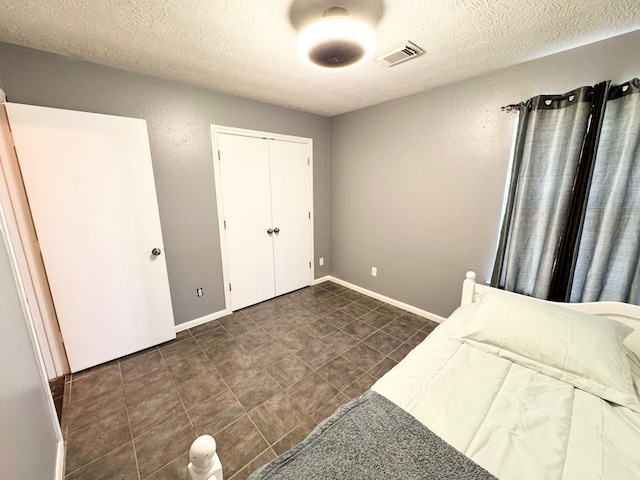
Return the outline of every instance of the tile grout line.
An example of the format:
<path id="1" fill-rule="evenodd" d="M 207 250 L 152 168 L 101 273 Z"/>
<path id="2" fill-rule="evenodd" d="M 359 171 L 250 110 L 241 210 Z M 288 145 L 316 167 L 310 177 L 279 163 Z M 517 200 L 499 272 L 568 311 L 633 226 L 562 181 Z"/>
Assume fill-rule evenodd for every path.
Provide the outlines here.
<path id="1" fill-rule="evenodd" d="M 314 373 L 316 373 L 334 388 L 338 391 L 338 394 L 343 394 L 348 397 L 344 392 L 344 391 L 354 383 L 361 377 L 367 374 L 368 372 L 363 370 L 358 367 L 354 365 L 357 368 L 362 371 L 363 371 L 363 375 L 358 375 L 354 381 L 341 388 L 339 388 L 335 385 L 328 379 L 319 372 L 315 371 Z M 323 407 L 327 403 L 325 403 L 313 411 L 312 414 L 315 413 Z M 351 363 L 346 359 L 347 362 Z"/>
<path id="2" fill-rule="evenodd" d="M 176 382 L 174 378 L 170 374 L 170 380 L 172 384 L 171 388 L 175 389 L 185 414 L 192 428 L 194 436 L 194 441 L 197 437 L 195 427 L 180 393 L 179 388 L 180 384 Z M 169 465 L 181 457 L 186 453 L 190 452 L 191 445 L 190 444 L 188 449 L 153 472 L 145 478 L 148 478 Z M 171 363 L 176 363 L 197 355 L 203 353 L 208 361 L 208 357 L 200 345 L 196 340 L 196 344 L 201 351 L 180 359 Z M 158 348 L 160 355 L 164 362 L 167 369 L 170 364 L 166 363 L 166 360 L 160 349 Z M 166 423 L 172 419 L 177 418 L 180 414 L 171 417 L 163 423 Z M 195 338 L 188 328 L 187 329 L 192 339 L 196 339 Z M 213 397 L 208 397 L 205 401 L 206 401 Z M 155 428 L 162 426 L 157 424 Z"/>
<path id="3" fill-rule="evenodd" d="M 138 459 L 138 454 L 135 445 L 135 439 L 133 433 L 129 411 L 129 406 L 125 399 L 125 412 L 126 412 L 129 429 L 136 467 L 136 471 L 138 476 L 138 480 L 141 480 L 141 474 Z M 118 359 L 118 371 L 119 371 L 123 389 L 124 389 L 124 378 L 122 374 L 121 363 Z"/>
<path id="4" fill-rule="evenodd" d="M 157 473 L 161 470 L 168 466 L 175 461 L 181 457 L 186 454 L 189 454 L 190 450 L 190 449 L 184 452 L 183 452 L 172 460 L 156 470 L 151 473 L 145 477 L 145 479 L 149 478 Z"/>
<path id="5" fill-rule="evenodd" d="M 295 426 L 281 437 L 279 439 L 272 443 L 269 442 L 264 435 L 260 429 L 255 423 L 249 414 L 249 412 L 254 410 L 256 408 L 263 404 L 269 400 L 266 400 L 259 405 L 256 405 L 253 409 L 249 410 L 246 409 L 242 404 L 236 395 L 233 391 L 231 387 L 227 382 L 221 374 L 220 376 L 221 378 L 224 383 L 227 387 L 227 388 L 241 407 L 244 412 L 244 415 L 247 415 L 248 419 L 265 441 L 267 448 L 261 452 L 259 454 L 244 465 L 233 475 L 235 477 L 241 470 L 245 468 L 252 462 L 258 458 L 266 452 L 270 450 L 273 450 L 274 445 L 283 439 L 297 428 L 299 427 L 299 424 Z M 260 364 L 257 365 L 260 367 L 261 372 L 266 372 L 270 377 L 271 375 L 267 369 Z M 314 414 L 318 410 L 328 404 L 330 402 L 326 402 L 326 403 L 322 405 L 317 409 L 310 413 Z M 289 354 L 293 355 L 297 358 L 299 358 L 295 353 L 290 350 L 289 349 Z M 288 397 L 288 395 L 285 388 L 280 385 L 280 387 L 282 387 L 282 392 L 285 393 Z M 311 371 L 307 376 L 314 372 L 315 370 L 309 364 L 308 366 L 312 369 Z M 225 428 L 227 428 L 237 422 L 238 418 L 237 420 L 233 422 Z M 313 421 L 313 419 L 308 415 L 304 414 L 305 416 L 306 417 Z M 213 367 L 217 372 L 217 368 L 213 364 L 213 362 L 211 362 Z M 303 327 L 304 326 L 301 326 L 296 328 L 296 330 Z M 245 317 L 249 318 L 251 320 L 250 316 L 245 315 Z M 241 344 L 240 346 L 243 350 L 247 350 L 242 347 L 242 345 Z M 338 394 L 342 393 L 338 388 Z M 247 351 L 246 353 L 251 354 L 251 351 Z M 205 402 L 208 401 L 211 397 L 207 399 L 206 398 Z M 274 340 L 278 341 L 278 338 L 274 338 Z M 301 358 L 300 360 L 307 365 Z M 225 329 L 223 330 L 227 331 L 229 330 Z M 320 340 L 316 339 L 314 340 L 318 341 Z M 335 358 L 337 358 L 337 353 Z M 187 414 L 188 416 L 188 411 Z"/>
<path id="6" fill-rule="evenodd" d="M 202 347 L 196 340 L 196 342 L 202 353 L 204 353 L 205 357 L 207 360 L 215 370 L 215 373 L 220 377 L 230 391 L 229 387 L 226 383 L 223 377 L 219 373 L 209 358 L 206 352 Z M 190 415 L 189 414 L 189 409 L 187 409 L 182 398 L 178 390 L 178 395 L 191 425 L 194 430 L 194 433 L 196 433 L 195 429 L 196 430 Z M 218 393 L 206 398 L 206 399 L 190 408 L 193 409 L 206 402 L 218 395 Z M 193 334 L 189 331 L 194 339 Z M 176 389 L 178 386 L 176 384 Z"/>
<path id="7" fill-rule="evenodd" d="M 167 363 L 167 361 L 162 354 L 162 351 L 160 351 L 160 356 L 165 364 L 165 366 L 167 369 L 167 373 L 171 382 L 173 390 L 174 388 L 178 396 L 178 400 L 180 400 L 180 404 L 186 415 L 188 420 L 191 425 L 191 428 L 194 428 L 193 423 L 187 411 L 187 408 L 182 399 L 182 395 L 180 395 L 180 390 L 179 388 L 180 384 L 176 382 L 172 375 L 168 372 L 170 363 Z M 177 363 L 200 354 L 200 352 L 198 352 L 180 359 L 171 363 Z M 179 416 L 180 414 L 175 415 L 164 422 L 165 423 Z M 202 347 L 196 341 L 196 346 L 197 344 L 201 351 Z M 159 424 L 152 428 L 158 427 L 163 424 Z M 163 469 L 167 464 L 162 466 Z M 172 459 L 169 463 L 173 462 Z"/>
<path id="8" fill-rule="evenodd" d="M 73 474 L 84 468 L 89 466 L 104 458 L 115 451 L 121 448 L 129 442 L 123 444 L 116 447 L 93 460 L 81 466 L 70 472 L 65 471 L 65 477 Z M 133 436 L 129 420 L 128 409 L 125 401 L 125 412 L 127 416 L 127 420 L 131 437 L 132 446 L 134 450 L 134 458 L 136 457 L 135 448 L 133 444 Z M 88 425 L 79 429 L 78 429 L 71 433 L 73 434 L 91 426 L 92 425 Z M 122 383 L 122 376 L 120 368 L 120 364 L 119 359 L 116 359 L 118 363 L 118 370 L 120 374 L 121 381 Z M 136 460 L 136 470 L 139 474 L 137 463 L 137 457 Z M 66 447 L 66 436 L 65 438 L 65 449 Z"/>
<path id="9" fill-rule="evenodd" d="M 69 475 L 75 474 L 77 472 L 99 461 L 120 448 L 121 448 L 129 442 L 119 446 L 108 452 L 95 459 L 90 462 L 83 465 L 70 472 L 65 472 L 65 478 Z"/>
<path id="10" fill-rule="evenodd" d="M 229 390 L 243 410 L 253 426 L 260 434 L 270 449 L 271 445 L 262 432 L 255 423 L 249 414 L 249 413 L 236 395 L 235 393 L 223 377 L 221 376 L 223 380 L 227 385 Z M 262 371 L 268 374 L 270 374 L 266 370 L 259 365 Z M 261 405 L 267 401 L 266 399 L 265 401 L 260 404 Z M 254 408 L 254 409 L 258 407 L 259 405 L 255 407 Z M 252 411 L 253 409 L 249 410 Z M 240 471 L 241 469 L 237 470 Z"/>
<path id="11" fill-rule="evenodd" d="M 220 378 L 236 401 L 238 403 L 249 420 L 254 427 L 262 437 L 267 445 L 267 449 L 265 451 L 271 448 L 269 441 L 265 438 L 261 430 L 257 426 L 242 403 L 240 401 L 236 395 L 229 384 L 219 372 L 216 366 L 209 359 L 205 351 L 205 355 Z M 248 462 L 235 472 L 233 476 L 234 476 L 244 468 L 252 461 L 256 459 L 259 455 Z M 232 425 L 242 418 L 242 416 L 228 425 L 220 431 L 224 430 Z M 192 424 L 192 426 L 195 430 L 188 411 L 186 411 L 188 419 Z M 211 396 L 201 403 L 207 401 L 216 396 L 216 395 Z M 268 373 L 268 372 L 259 365 L 262 371 Z M 263 451 L 260 455 L 265 452 Z M 242 348 L 242 345 L 239 346 Z"/>
<path id="12" fill-rule="evenodd" d="M 301 325 L 294 324 L 295 328 L 288 333 L 299 331 L 311 336 L 315 342 L 323 346 L 335 354 L 335 356 L 315 369 L 295 353 L 301 349 L 291 350 L 283 346 L 286 352 L 287 356 L 291 355 L 312 370 L 299 381 L 302 381 L 310 375 L 315 373 L 330 385 L 337 390 L 338 393 L 308 414 L 301 412 L 305 419 L 310 420 L 315 424 L 316 423 L 312 416 L 322 409 L 328 406 L 335 397 L 339 396 L 352 398 L 344 392 L 366 375 L 373 376 L 370 371 L 383 362 L 390 360 L 397 362 L 388 355 L 364 343 L 365 340 L 378 332 L 382 331 L 382 328 L 378 328 L 370 335 L 361 340 L 329 322 L 332 326 L 336 328 L 335 332 L 340 332 L 357 341 L 355 345 L 350 346 L 348 349 L 341 353 L 335 351 L 327 345 L 322 342 L 323 337 L 319 339 L 307 332 L 305 328 L 312 323 L 323 319 L 327 316 L 335 312 L 340 312 L 347 315 L 352 318 L 352 322 L 357 320 L 360 321 L 363 316 L 376 311 L 387 304 L 383 302 L 374 308 L 358 303 L 364 299 L 360 298 L 347 304 L 340 308 L 337 308 L 329 302 L 334 298 L 340 297 L 350 291 L 349 289 L 336 293 L 319 285 L 315 291 L 326 291 L 331 293 L 336 296 L 328 299 L 321 299 L 300 290 L 300 294 L 293 299 L 282 297 L 286 302 L 287 305 L 293 305 L 297 308 L 296 312 L 307 312 L 315 317 L 312 321 L 309 321 Z M 252 425 L 258 432 L 265 442 L 267 448 L 240 468 L 232 477 L 236 477 L 238 473 L 259 457 L 268 451 L 273 450 L 274 445 L 281 441 L 304 423 L 298 423 L 290 430 L 274 442 L 270 443 L 266 438 L 249 413 L 262 405 L 274 396 L 273 395 L 268 399 L 248 410 L 240 401 L 230 385 L 220 373 L 214 363 L 209 357 L 206 351 L 203 347 L 197 340 L 191 329 L 187 329 L 189 335 L 176 343 L 178 344 L 185 340 L 194 339 L 199 351 L 171 363 L 183 361 L 196 355 L 205 354 L 205 357 L 213 370 L 219 377 L 222 383 L 230 392 L 232 396 L 249 420 Z M 320 374 L 318 370 L 337 358 L 342 357 L 349 364 L 363 372 L 362 374 L 357 376 L 353 382 L 351 382 L 342 389 L 336 387 L 324 376 Z M 383 359 L 367 370 L 360 368 L 342 355 L 347 351 L 360 343 L 364 344 L 380 354 L 385 355 Z M 252 352 L 264 345 L 248 350 L 243 347 L 237 340 L 238 335 L 232 335 L 230 331 L 223 325 L 219 322 L 217 322 L 222 331 L 231 336 L 230 340 L 235 341 L 243 351 L 252 357 L 252 361 L 259 367 L 259 371 L 256 375 L 262 375 L 266 373 L 269 377 L 274 378 L 267 369 L 269 367 L 257 362 L 253 359 Z M 138 473 L 138 480 L 142 479 L 137 456 L 129 411 L 129 406 L 125 401 L 125 407 L 131 440 L 134 451 L 134 456 L 136 463 L 136 469 Z M 172 387 L 178 391 L 178 396 L 183 409 L 195 434 L 195 427 L 179 390 L 180 385 L 176 381 L 173 376 L 169 376 Z M 356 318 L 341 309 L 355 304 L 361 305 L 369 310 L 368 312 Z M 285 313 L 281 313 L 277 308 L 281 303 L 275 303 L 272 305 L 266 305 L 264 310 L 260 309 L 252 313 L 256 315 L 263 311 L 273 310 L 274 315 L 282 319 L 289 320 Z M 250 316 L 241 311 L 233 312 L 241 315 L 252 322 L 252 326 L 258 327 L 261 331 L 265 329 Z M 117 359 L 121 385 L 122 387 L 124 382 L 123 378 L 122 365 L 127 362 L 122 362 L 121 359 Z M 169 364 L 166 363 L 166 358 L 158 345 L 154 348 L 158 351 L 163 362 L 163 366 L 168 369 Z M 184 454 L 183 453 L 150 474 L 151 476 L 174 462 Z M 281 387 L 280 393 L 284 393 L 287 397 L 293 400 L 287 392 L 291 387 L 285 388 L 274 379 L 277 384 Z M 389 334 L 393 338 L 403 342 L 392 353 L 404 346 L 409 339 L 403 340 L 393 335 Z M 217 392 L 191 408 L 194 408 L 208 401 L 222 392 Z M 401 317 L 404 313 L 393 317 L 381 312 L 377 312 L 390 318 L 390 323 Z M 323 304 L 333 310 L 327 313 L 315 313 L 319 310 L 326 309 Z M 70 390 L 68 397 L 70 401 L 72 394 L 73 375 L 69 383 Z M 272 341 L 279 341 L 283 335 L 276 337 L 272 335 L 268 335 Z M 225 429 L 236 423 L 241 417 L 225 427 Z M 266 304 L 275 299 L 271 299 L 264 302 Z M 297 403 L 293 402 L 293 405 L 298 408 Z M 418 332 L 422 331 L 422 327 L 416 331 Z M 374 326 L 364 322 L 367 326 Z M 91 462 L 84 466 L 95 463 Z M 95 460 L 96 461 L 105 456 L 103 456 Z M 213 344 L 210 348 L 216 347 Z M 208 332 L 202 332 L 203 335 Z M 313 308 L 310 310 L 306 307 Z M 408 345 L 412 348 L 414 346 Z"/>
<path id="13" fill-rule="evenodd" d="M 255 457 L 248 462 L 231 477 L 230 476 L 229 480 L 233 480 L 244 468 L 248 467 L 249 464 L 257 459 L 262 455 L 269 451 L 269 450 L 273 450 L 271 446 L 268 446 L 267 448 Z M 252 472 L 248 474 L 251 475 Z M 276 457 L 277 459 L 277 455 L 276 453 Z"/>
<path id="14" fill-rule="evenodd" d="M 164 464 L 159 468 L 150 473 L 149 475 L 145 476 L 143 480 L 148 478 L 169 465 L 186 453 L 190 452 L 187 449 L 186 451 L 181 453 L 180 455 L 175 457 L 170 461 L 165 464 Z M 152 427 L 148 430 L 150 431 L 144 433 L 144 434 L 139 435 L 139 437 L 146 435 L 164 426 L 163 424 Z M 179 415 L 174 416 L 169 419 L 172 420 L 176 419 Z M 140 474 L 139 473 L 141 479 L 141 472 Z"/>
<path id="15" fill-rule="evenodd" d="M 69 420 L 68 422 L 69 409 L 71 408 L 72 398 L 73 384 L 71 380 L 68 385 L 69 390 L 67 399 L 66 404 L 66 410 L 65 407 L 65 403 L 63 400 L 63 407 L 61 415 L 61 424 L 62 422 L 62 415 L 66 413 L 66 417 L 64 423 L 64 427 L 63 436 L 65 451 L 65 466 L 66 464 L 66 455 L 67 439 L 69 431 Z"/>
<path id="16" fill-rule="evenodd" d="M 230 391 L 236 401 L 240 405 L 248 419 L 256 430 L 261 436 L 267 445 L 266 449 L 235 472 L 233 476 L 236 476 L 241 470 L 249 465 L 253 461 L 268 450 L 270 449 L 273 450 L 273 446 L 276 442 L 271 444 L 249 414 L 249 412 L 254 410 L 265 403 L 273 397 L 273 396 L 248 411 L 245 407 L 241 402 L 226 380 L 220 375 L 223 381 L 227 386 L 228 390 Z M 261 371 L 267 374 L 272 378 L 269 372 L 262 365 L 255 363 L 260 367 Z M 288 396 L 286 393 L 286 389 L 283 387 L 281 392 Z M 230 424 L 225 429 L 237 422 L 241 417 Z M 217 369 L 212 362 L 213 368 Z M 251 351 L 246 351 L 250 355 Z M 293 429 L 286 433 L 289 434 Z M 290 352 L 287 348 L 288 353 L 294 353 Z M 239 346 L 243 349 L 242 345 Z M 255 350 L 261 347 L 257 347 Z M 273 379 L 277 382 L 278 384 L 277 380 Z M 278 385 L 281 387 L 283 385 Z"/>
<path id="17" fill-rule="evenodd" d="M 267 450 L 269 449 L 273 449 L 273 446 L 278 442 L 282 440 L 297 428 L 298 428 L 299 424 L 295 426 L 272 444 L 271 445 L 262 432 L 257 426 L 249 414 L 245 407 L 241 404 L 239 400 L 231 388 L 230 386 L 229 389 L 236 400 L 241 406 L 247 416 L 253 425 L 263 438 L 268 446 Z M 304 377 L 300 381 L 304 380 L 304 378 L 306 378 L 310 375 L 314 373 L 316 373 L 338 391 L 337 395 L 341 394 L 345 395 L 343 391 L 337 388 L 332 384 L 317 371 L 319 369 L 314 369 L 309 365 L 304 362 L 304 360 L 300 359 L 304 364 L 308 366 L 312 369 L 311 372 Z M 303 415 L 308 418 L 315 423 L 315 422 L 311 416 L 312 415 L 318 411 L 326 405 L 332 400 L 330 399 L 326 402 L 317 408 L 310 412 L 310 415 L 306 414 L 302 412 Z M 234 476 L 244 468 L 250 463 L 264 453 L 263 451 L 261 454 L 257 456 L 246 464 L 236 472 L 233 476 Z M 336 357 L 335 357 L 319 367 L 320 368 L 325 365 L 339 356 L 341 356 L 341 354 L 337 354 L 338 353 L 334 351 L 336 354 Z M 288 349 L 287 350 L 288 354 L 293 354 L 295 358 L 299 358 L 294 352 Z M 293 331 L 297 330 L 301 330 L 306 324 L 305 325 L 297 326 Z M 269 375 L 270 375 L 266 368 L 260 368 Z M 283 388 L 283 393 L 284 391 L 285 395 L 290 396 L 289 395 L 286 390 L 288 390 Z M 265 402 L 263 402 L 259 405 L 255 407 L 251 411 L 263 404 L 269 400 L 265 400 Z M 319 316 L 318 320 L 324 317 L 325 316 L 327 315 L 322 315 L 324 316 Z M 314 338 L 314 340 L 323 343 L 318 339 Z M 345 359 L 347 362 L 353 365 L 352 363 Z M 363 375 L 367 373 L 366 371 L 363 371 Z M 344 333 L 350 336 L 347 332 L 342 332 Z M 358 367 L 354 365 L 354 367 L 358 368 L 360 367 Z M 357 379 L 352 382 L 353 384 Z M 350 383 L 347 387 L 351 385 Z M 235 423 L 234 421 L 232 424 Z M 308 322 L 311 323 L 313 322 Z M 339 330 L 341 329 L 336 329 Z"/>
<path id="18" fill-rule="evenodd" d="M 271 445 L 262 432 L 255 423 L 244 406 L 239 400 L 236 395 L 223 377 L 223 380 L 227 386 L 228 390 L 230 391 L 234 398 L 238 403 L 253 426 L 258 432 L 266 443 L 267 447 L 265 451 L 273 447 Z M 254 460 L 259 457 L 255 457 L 240 468 L 234 473 L 232 477 L 234 476 L 244 468 L 249 465 L 250 462 Z M 220 431 L 224 430 L 228 428 L 232 425 L 238 422 L 242 417 L 241 416 L 226 427 Z M 223 466 L 223 472 L 224 470 L 224 464 Z"/>

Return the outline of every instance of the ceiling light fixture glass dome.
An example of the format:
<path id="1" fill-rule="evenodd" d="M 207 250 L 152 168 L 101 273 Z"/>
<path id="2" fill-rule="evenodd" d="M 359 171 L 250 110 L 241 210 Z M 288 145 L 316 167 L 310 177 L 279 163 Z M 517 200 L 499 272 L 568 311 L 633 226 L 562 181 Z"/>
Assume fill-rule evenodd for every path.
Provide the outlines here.
<path id="1" fill-rule="evenodd" d="M 300 55 L 307 63 L 324 68 L 342 68 L 355 66 L 363 62 L 372 56 L 375 46 L 375 34 L 371 27 L 357 20 L 350 18 L 347 10 L 340 7 L 334 7 L 326 11 L 323 18 L 315 22 L 301 32 L 298 38 L 298 50 Z"/>

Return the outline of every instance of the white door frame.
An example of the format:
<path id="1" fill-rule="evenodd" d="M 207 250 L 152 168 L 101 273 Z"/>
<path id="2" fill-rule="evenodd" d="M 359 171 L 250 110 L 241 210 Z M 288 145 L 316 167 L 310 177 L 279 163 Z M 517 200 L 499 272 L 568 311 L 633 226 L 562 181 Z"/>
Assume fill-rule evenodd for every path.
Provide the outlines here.
<path id="1" fill-rule="evenodd" d="M 212 147 L 216 198 L 222 267 L 226 314 L 232 313 L 230 292 L 228 287 L 230 282 L 229 277 L 228 254 L 225 231 L 225 224 L 224 205 L 222 194 L 220 164 L 220 153 L 218 145 L 218 134 L 226 134 L 302 143 L 307 143 L 309 150 L 309 177 L 310 207 L 311 217 L 310 221 L 311 235 L 311 253 L 310 284 L 312 284 L 315 277 L 314 222 L 313 181 L 313 139 L 309 138 L 279 134 L 211 124 L 210 128 Z"/>
<path id="2" fill-rule="evenodd" d="M 34 332 L 43 364 L 48 378 L 52 379 L 62 376 L 70 371 L 42 259 L 40 255 L 36 234 L 13 145 L 13 141 L 5 108 L 1 105 L 0 110 L 0 203 L 4 209 L 8 229 L 7 233 L 10 238 L 21 278 Z"/>
<path id="3" fill-rule="evenodd" d="M 43 391 L 49 393 L 50 389 L 45 361 L 37 333 L 37 327 L 34 321 L 34 317 L 31 313 L 28 296 L 23 273 L 20 269 L 15 244 L 10 237 L 7 212 L 12 208 L 0 203 L 0 248 L 6 247 L 11 266 L 14 271 L 14 279 L 24 314 L 24 318 L 32 345 L 40 375 Z M 45 395 L 50 418 L 57 440 L 56 464 L 54 474 L 54 480 L 63 480 L 65 463 L 65 450 L 64 437 L 59 423 L 55 405 L 51 394 Z M 27 275 L 30 281 L 30 276 L 27 271 Z"/>

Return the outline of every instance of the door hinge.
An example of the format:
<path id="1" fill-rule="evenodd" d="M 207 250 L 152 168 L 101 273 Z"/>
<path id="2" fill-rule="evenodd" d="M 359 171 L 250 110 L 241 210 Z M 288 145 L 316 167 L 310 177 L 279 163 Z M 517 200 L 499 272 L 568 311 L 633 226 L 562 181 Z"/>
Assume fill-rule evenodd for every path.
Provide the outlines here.
<path id="1" fill-rule="evenodd" d="M 218 151 L 218 156 L 219 162 L 221 159 L 221 154 L 219 149 Z"/>
<path id="2" fill-rule="evenodd" d="M 308 158 L 308 165 L 310 165 L 310 158 Z"/>
<path id="3" fill-rule="evenodd" d="M 308 212 L 308 218 L 311 219 L 310 212 Z"/>
<path id="4" fill-rule="evenodd" d="M 230 282 L 229 285 L 229 290 L 232 291 L 232 287 Z"/>
<path id="5" fill-rule="evenodd" d="M 312 264 L 310 261 L 309 263 L 309 268 L 313 267 L 312 266 Z"/>
<path id="6" fill-rule="evenodd" d="M 224 228 L 225 230 L 227 228 L 226 224 L 226 220 L 223 220 Z"/>

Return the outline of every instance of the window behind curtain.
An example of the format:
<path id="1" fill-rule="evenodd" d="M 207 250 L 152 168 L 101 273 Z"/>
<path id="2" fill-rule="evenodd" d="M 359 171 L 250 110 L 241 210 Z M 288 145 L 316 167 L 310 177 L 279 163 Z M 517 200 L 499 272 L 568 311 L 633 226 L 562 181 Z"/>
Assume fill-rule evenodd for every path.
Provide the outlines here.
<path id="1" fill-rule="evenodd" d="M 572 302 L 602 301 L 609 300 L 640 304 L 640 83 L 637 79 L 631 83 L 611 88 L 606 108 L 592 178 L 573 279 L 570 298 Z"/>
<path id="2" fill-rule="evenodd" d="M 493 283 L 507 290 L 546 299 L 549 289 L 554 258 L 564 223 L 579 158 L 590 112 L 592 91 L 589 86 L 565 94 L 534 97 L 521 106 L 520 123 L 526 123 L 525 131 L 519 131 L 520 137 L 516 141 L 516 152 L 513 177 L 509 195 L 512 199 L 512 207 L 507 210 L 503 227 L 504 251 L 502 261 L 497 258 L 496 266 L 499 271 L 497 278 L 495 271 Z"/>
<path id="3" fill-rule="evenodd" d="M 492 282 L 494 286 L 540 298 L 569 299 L 573 301 L 614 300 L 640 304 L 640 80 L 635 80 L 609 89 L 608 82 L 592 87 L 583 87 L 563 95 L 537 96 L 520 105 L 519 127 L 511 182 Z M 577 195 L 581 188 L 587 195 Z"/>

